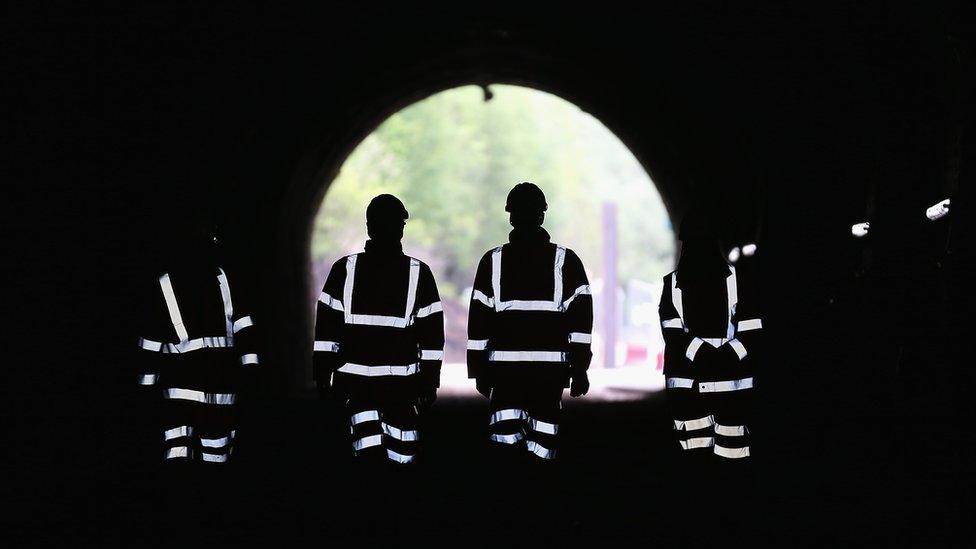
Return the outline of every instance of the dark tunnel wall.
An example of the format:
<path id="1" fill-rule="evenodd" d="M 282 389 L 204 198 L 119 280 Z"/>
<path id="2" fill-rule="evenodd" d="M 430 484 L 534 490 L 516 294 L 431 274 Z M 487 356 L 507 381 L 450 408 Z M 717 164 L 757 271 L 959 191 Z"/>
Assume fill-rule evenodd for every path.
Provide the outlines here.
<path id="1" fill-rule="evenodd" d="M 131 7 L 115 12 L 66 12 L 40 7 L 6 18 L 3 50 L 13 94 L 9 153 L 17 168 L 8 176 L 11 230 L 11 289 L 24 316 L 15 335 L 26 377 L 12 417 L 23 429 L 20 456 L 52 484 L 65 486 L 84 468 L 91 479 L 111 474 L 133 458 L 123 441 L 139 428 L 123 411 L 133 406 L 132 321 L 141 311 L 135 297 L 174 250 L 171 234 L 205 204 L 216 202 L 234 261 L 246 267 L 266 331 L 265 376 L 254 412 L 287 419 L 287 401 L 301 393 L 308 352 L 307 261 L 310 219 L 346 154 L 387 115 L 424 96 L 461 83 L 514 83 L 538 87 L 569 99 L 601 120 L 629 146 L 657 183 L 669 210 L 678 218 L 691 204 L 704 203 L 722 217 L 729 242 L 757 241 L 772 349 L 763 380 L 766 445 L 799 469 L 818 456 L 846 463 L 880 459 L 891 448 L 915 459 L 897 426 L 961 411 L 973 374 L 959 371 L 948 358 L 963 334 L 962 314 L 971 299 L 963 290 L 959 253 L 968 253 L 971 233 L 966 215 L 973 181 L 973 53 L 968 14 L 953 4 L 929 3 L 912 8 L 847 5 L 801 9 L 718 6 L 640 10 L 519 8 L 518 15 L 498 8 L 471 13 L 457 7 L 344 7 L 271 14 L 257 8 Z M 952 195 L 952 220 L 931 224 L 921 215 L 925 207 Z M 90 448 L 78 456 L 49 451 L 53 432 L 61 444 Z M 852 240 L 850 224 L 871 219 L 870 239 Z M 879 446 L 850 425 L 878 425 Z M 59 334 L 56 350 L 49 348 L 48 333 Z"/>

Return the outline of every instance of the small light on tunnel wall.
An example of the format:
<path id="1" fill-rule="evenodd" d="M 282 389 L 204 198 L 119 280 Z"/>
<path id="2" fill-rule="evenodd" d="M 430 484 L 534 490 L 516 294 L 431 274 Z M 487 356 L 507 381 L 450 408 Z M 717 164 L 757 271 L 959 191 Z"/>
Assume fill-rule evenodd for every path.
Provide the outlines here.
<path id="1" fill-rule="evenodd" d="M 926 216 L 929 220 L 934 221 L 942 218 L 949 214 L 950 199 L 945 199 L 926 209 Z"/>
<path id="2" fill-rule="evenodd" d="M 735 247 L 728 253 L 728 258 L 731 263 L 735 263 L 739 260 L 741 251 L 739 247 Z"/>
<path id="3" fill-rule="evenodd" d="M 851 231 L 852 235 L 858 238 L 862 238 L 868 234 L 870 226 L 870 222 L 863 222 L 855 224 L 851 227 Z"/>
<path id="4" fill-rule="evenodd" d="M 743 256 L 749 257 L 754 255 L 757 250 L 757 245 L 754 243 L 750 243 L 742 246 L 741 251 Z"/>

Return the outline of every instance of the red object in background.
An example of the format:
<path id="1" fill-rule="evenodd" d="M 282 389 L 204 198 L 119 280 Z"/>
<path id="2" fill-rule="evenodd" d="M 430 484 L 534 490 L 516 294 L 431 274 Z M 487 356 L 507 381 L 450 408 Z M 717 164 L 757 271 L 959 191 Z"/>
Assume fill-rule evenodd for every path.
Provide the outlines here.
<path id="1" fill-rule="evenodd" d="M 646 362 L 648 357 L 648 350 L 646 346 L 643 346 L 628 344 L 624 364 L 627 365 Z"/>
<path id="2" fill-rule="evenodd" d="M 664 359 L 664 355 L 663 351 L 659 351 L 657 355 L 656 367 L 656 371 L 663 371 Z"/>

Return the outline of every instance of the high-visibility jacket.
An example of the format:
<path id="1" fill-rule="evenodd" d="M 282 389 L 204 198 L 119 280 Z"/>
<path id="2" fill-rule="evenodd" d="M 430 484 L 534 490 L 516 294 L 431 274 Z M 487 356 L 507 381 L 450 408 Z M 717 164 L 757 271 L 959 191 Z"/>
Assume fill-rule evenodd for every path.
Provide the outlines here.
<path id="1" fill-rule="evenodd" d="M 142 353 L 142 369 L 138 381 L 140 385 L 159 390 L 164 400 L 161 438 L 165 446 L 164 459 L 187 458 L 211 462 L 226 462 L 230 456 L 236 431 L 233 410 L 242 383 L 243 370 L 259 365 L 253 319 L 240 291 L 237 296 L 232 293 L 229 277 L 223 268 L 210 269 L 197 266 L 172 270 L 159 276 L 154 298 L 140 305 L 145 311 L 138 345 Z"/>
<path id="2" fill-rule="evenodd" d="M 379 244 L 372 240 L 367 242 L 364 252 L 347 256 L 334 263 L 318 300 L 313 359 L 316 380 L 326 381 L 333 376 L 333 386 L 359 396 L 368 387 L 383 386 L 395 392 L 417 393 L 438 388 L 443 353 L 444 335 L 442 307 L 434 278 L 429 267 L 421 261 L 403 254 L 399 245 Z"/>
<path id="3" fill-rule="evenodd" d="M 469 307 L 467 356 L 469 377 L 496 380 L 512 379 L 520 381 L 567 386 L 571 376 L 580 374 L 588 369 L 592 355 L 590 347 L 593 316 L 591 292 L 581 259 L 570 249 L 551 243 L 549 234 L 540 227 L 532 230 L 518 229 L 510 232 L 510 242 L 485 253 L 478 266 Z"/>

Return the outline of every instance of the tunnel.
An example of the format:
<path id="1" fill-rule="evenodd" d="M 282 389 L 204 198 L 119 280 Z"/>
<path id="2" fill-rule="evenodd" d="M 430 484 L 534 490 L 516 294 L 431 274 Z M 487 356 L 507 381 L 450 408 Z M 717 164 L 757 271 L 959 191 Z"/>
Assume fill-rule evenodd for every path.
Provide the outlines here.
<path id="1" fill-rule="evenodd" d="M 972 14 L 962 3 L 938 2 L 906 6 L 841 2 L 827 6 L 682 5 L 641 7 L 332 5 L 281 11 L 255 7 L 131 6 L 120 10 L 25 8 L 4 19 L 6 71 L 11 95 L 8 277 L 14 316 L 7 388 L 11 425 L 4 537 L 14 546 L 69 540 L 165 543 L 399 543 L 407 546 L 649 543 L 748 546 L 769 542 L 816 546 L 864 543 L 961 545 L 974 537 L 963 510 L 972 496 L 971 374 L 965 349 L 971 294 L 964 274 L 972 236 L 969 215 L 974 167 Z M 462 86 L 527 86 L 562 97 L 599 120 L 628 147 L 654 182 L 673 220 L 702 205 L 717 219 L 728 248 L 755 245 L 751 267 L 761 286 L 767 347 L 756 395 L 755 460 L 740 469 L 706 472 L 674 456 L 661 395 L 623 404 L 567 402 L 566 459 L 522 486 L 508 486 L 481 450 L 484 401 L 446 398 L 430 412 L 430 462 L 403 478 L 365 478 L 350 462 L 335 404 L 317 400 L 308 376 L 314 316 L 308 306 L 311 223 L 330 182 L 359 143 L 395 112 L 438 92 Z M 202 210 L 219 216 L 228 256 L 242 270 L 260 329 L 262 361 L 241 404 L 236 464 L 220 470 L 163 468 L 145 423 L 153 412 L 134 382 L 140 294 L 175 253 L 173 234 Z M 947 199 L 947 214 L 925 215 Z"/>

